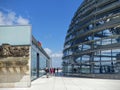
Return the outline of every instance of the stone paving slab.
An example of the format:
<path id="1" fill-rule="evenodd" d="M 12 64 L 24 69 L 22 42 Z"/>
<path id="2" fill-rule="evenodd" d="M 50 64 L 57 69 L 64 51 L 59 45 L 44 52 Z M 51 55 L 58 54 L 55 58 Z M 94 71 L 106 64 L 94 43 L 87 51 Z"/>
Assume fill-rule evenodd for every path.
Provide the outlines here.
<path id="1" fill-rule="evenodd" d="M 57 77 L 53 76 L 48 78 L 45 77 L 47 76 L 44 76 L 38 79 L 33 81 L 30 88 L 0 88 L 0 90 L 120 90 L 120 80 L 114 80 L 104 79 L 100 79 L 84 78 L 78 78 L 72 77 L 74 78 L 69 77 L 55 76 Z"/>

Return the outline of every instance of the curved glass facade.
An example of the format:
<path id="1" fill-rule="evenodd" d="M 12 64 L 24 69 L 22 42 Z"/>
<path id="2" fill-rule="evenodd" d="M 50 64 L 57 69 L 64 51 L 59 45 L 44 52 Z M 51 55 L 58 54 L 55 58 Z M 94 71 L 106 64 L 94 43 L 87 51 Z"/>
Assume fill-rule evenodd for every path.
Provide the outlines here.
<path id="1" fill-rule="evenodd" d="M 66 73 L 76 73 L 89 74 L 91 73 L 97 74 L 120 73 L 120 0 L 84 0 L 74 15 L 68 30 L 67 33 L 65 40 L 63 54 L 63 72 Z"/>

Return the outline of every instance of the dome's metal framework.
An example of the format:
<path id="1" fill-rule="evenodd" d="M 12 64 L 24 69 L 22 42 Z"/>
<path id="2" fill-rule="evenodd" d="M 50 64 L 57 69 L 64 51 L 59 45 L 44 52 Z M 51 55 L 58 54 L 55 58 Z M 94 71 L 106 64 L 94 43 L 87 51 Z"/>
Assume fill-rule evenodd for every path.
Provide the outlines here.
<path id="1" fill-rule="evenodd" d="M 76 13 L 75 13 L 68 30 L 67 33 L 65 40 L 63 54 L 63 72 L 66 73 L 111 73 L 119 73 L 120 71 L 120 0 L 84 0 L 83 2 L 78 9 Z"/>

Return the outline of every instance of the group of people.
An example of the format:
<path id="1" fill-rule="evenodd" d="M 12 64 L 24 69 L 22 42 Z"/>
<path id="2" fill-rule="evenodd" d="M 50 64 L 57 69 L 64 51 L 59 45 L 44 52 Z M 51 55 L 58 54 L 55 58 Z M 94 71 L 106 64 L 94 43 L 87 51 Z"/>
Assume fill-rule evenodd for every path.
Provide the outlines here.
<path id="1" fill-rule="evenodd" d="M 59 69 L 57 68 L 50 68 L 50 72 L 48 72 L 52 75 L 55 75 L 56 73 L 57 70 L 57 74 Z"/>
<path id="2" fill-rule="evenodd" d="M 47 79 L 48 78 L 50 73 L 51 76 L 55 76 L 56 74 L 56 70 L 58 75 L 59 69 L 60 68 L 49 68 L 51 69 L 46 68 L 45 70 L 46 74 Z"/>

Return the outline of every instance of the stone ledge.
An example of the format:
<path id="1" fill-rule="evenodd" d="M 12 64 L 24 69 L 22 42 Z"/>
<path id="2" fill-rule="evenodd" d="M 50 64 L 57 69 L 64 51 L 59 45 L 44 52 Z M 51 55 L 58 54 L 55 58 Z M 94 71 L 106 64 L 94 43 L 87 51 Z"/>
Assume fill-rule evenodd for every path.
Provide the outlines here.
<path id="1" fill-rule="evenodd" d="M 120 80 L 120 74 L 69 74 L 71 73 L 67 74 L 69 73 L 65 74 L 65 75 L 73 77 L 84 77 L 93 78 L 106 79 L 116 79 Z"/>

